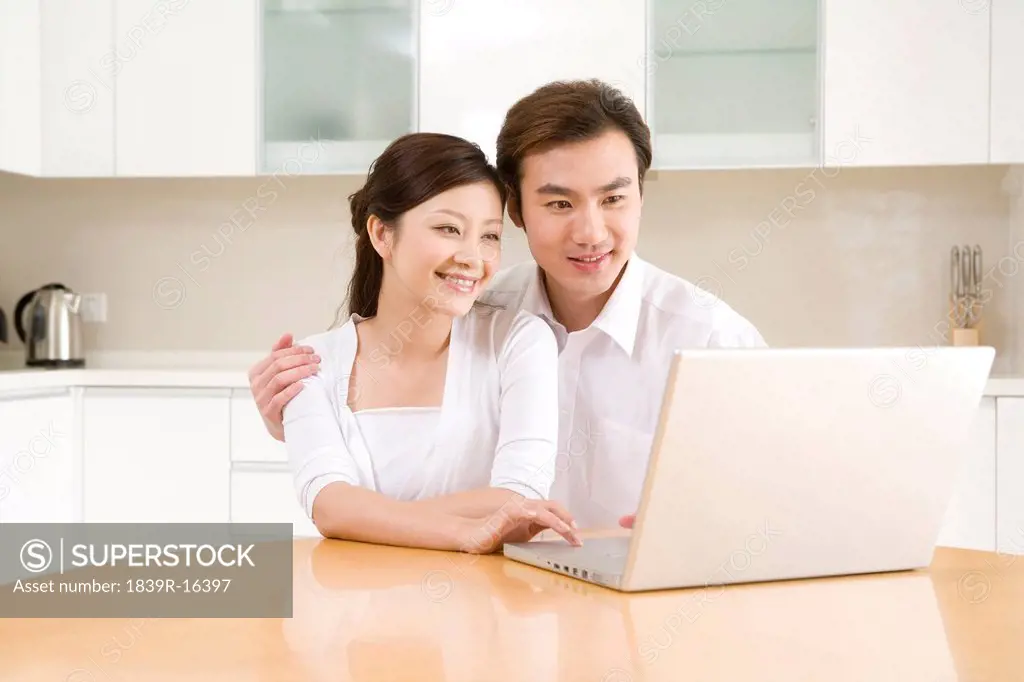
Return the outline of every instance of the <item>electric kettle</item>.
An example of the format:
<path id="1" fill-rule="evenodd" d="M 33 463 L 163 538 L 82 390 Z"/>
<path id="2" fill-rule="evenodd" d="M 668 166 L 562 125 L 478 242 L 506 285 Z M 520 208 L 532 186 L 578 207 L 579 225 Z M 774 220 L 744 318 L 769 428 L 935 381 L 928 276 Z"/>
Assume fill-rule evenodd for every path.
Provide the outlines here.
<path id="1" fill-rule="evenodd" d="M 62 284 L 52 283 L 26 293 L 16 304 L 13 320 L 18 335 L 26 347 L 26 364 L 31 367 L 62 368 L 79 368 L 85 365 L 83 350 L 80 309 L 81 295 L 73 292 Z"/>

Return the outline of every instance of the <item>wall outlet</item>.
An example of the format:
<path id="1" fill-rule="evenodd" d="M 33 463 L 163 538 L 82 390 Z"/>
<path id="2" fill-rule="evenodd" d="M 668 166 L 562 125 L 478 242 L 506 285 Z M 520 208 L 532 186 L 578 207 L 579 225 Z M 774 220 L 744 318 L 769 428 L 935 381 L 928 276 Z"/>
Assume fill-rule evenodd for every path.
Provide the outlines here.
<path id="1" fill-rule="evenodd" d="M 99 323 L 106 322 L 107 316 L 107 299 L 105 293 L 93 293 L 89 294 L 83 294 L 80 305 L 82 320 L 87 323 Z"/>

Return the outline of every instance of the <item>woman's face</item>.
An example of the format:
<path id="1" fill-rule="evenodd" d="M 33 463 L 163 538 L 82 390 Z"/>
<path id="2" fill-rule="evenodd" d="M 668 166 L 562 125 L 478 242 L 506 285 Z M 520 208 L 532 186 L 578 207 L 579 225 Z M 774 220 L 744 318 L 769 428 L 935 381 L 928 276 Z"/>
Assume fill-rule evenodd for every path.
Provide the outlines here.
<path id="1" fill-rule="evenodd" d="M 503 224 L 503 206 L 497 189 L 489 181 L 455 187 L 407 211 L 401 218 L 397 233 L 389 232 L 382 236 L 384 247 L 381 251 L 386 263 L 385 276 L 393 280 L 384 287 L 390 294 L 408 297 L 410 307 L 424 307 L 431 311 L 456 316 L 466 315 L 500 266 L 500 242 Z"/>

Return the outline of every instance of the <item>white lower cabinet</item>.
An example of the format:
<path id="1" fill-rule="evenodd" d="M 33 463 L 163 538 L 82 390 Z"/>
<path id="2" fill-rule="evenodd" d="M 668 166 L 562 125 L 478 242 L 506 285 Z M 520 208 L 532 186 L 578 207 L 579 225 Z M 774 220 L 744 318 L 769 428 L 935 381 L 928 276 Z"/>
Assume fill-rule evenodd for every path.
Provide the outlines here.
<path id="1" fill-rule="evenodd" d="M 73 389 L 63 388 L 0 394 L 0 522 L 75 522 L 80 520 L 79 472 L 76 451 L 76 425 Z"/>
<path id="2" fill-rule="evenodd" d="M 283 463 L 287 462 L 287 451 L 284 443 L 273 438 L 266 429 L 254 400 L 249 390 L 235 389 L 232 394 L 230 409 L 231 431 L 231 462 L 242 462 Z"/>
<path id="3" fill-rule="evenodd" d="M 305 514 L 297 500 L 293 487 L 291 473 L 287 471 L 263 470 L 243 470 L 234 470 L 231 475 L 231 521 L 238 523 L 293 523 L 293 536 L 308 537 L 319 537 L 320 533 Z"/>
<path id="4" fill-rule="evenodd" d="M 960 469 L 944 523 L 938 539 L 938 545 L 988 551 L 993 551 L 996 543 L 996 398 L 984 397 L 981 401 L 966 449 L 962 454 Z"/>
<path id="5" fill-rule="evenodd" d="M 230 410 L 231 420 L 231 522 L 270 523 L 293 523 L 293 535 L 304 537 L 321 535 L 305 514 L 295 494 L 291 474 L 288 468 L 286 446 L 267 432 L 250 391 L 239 389 L 232 393 Z"/>
<path id="6" fill-rule="evenodd" d="M 93 387 L 0 394 L 0 522 L 113 522 L 136 523 L 163 522 L 292 522 L 295 536 L 320 536 L 317 530 L 304 514 L 294 494 L 284 446 L 267 433 L 249 393 L 225 388 Z M 81 392 L 80 405 L 76 405 L 75 392 Z"/>
<path id="7" fill-rule="evenodd" d="M 982 399 L 967 448 L 963 454 L 962 466 L 938 541 L 938 545 L 1024 556 L 1024 397 L 999 396 Z"/>
<path id="8" fill-rule="evenodd" d="M 1024 397 L 999 398 L 997 412 L 997 466 L 998 470 L 996 548 L 1000 553 L 1020 555 L 1024 554 Z"/>
<path id="9" fill-rule="evenodd" d="M 84 521 L 89 522 L 229 522 L 229 389 L 115 388 L 90 388 L 85 390 L 83 405 L 84 457 Z"/>

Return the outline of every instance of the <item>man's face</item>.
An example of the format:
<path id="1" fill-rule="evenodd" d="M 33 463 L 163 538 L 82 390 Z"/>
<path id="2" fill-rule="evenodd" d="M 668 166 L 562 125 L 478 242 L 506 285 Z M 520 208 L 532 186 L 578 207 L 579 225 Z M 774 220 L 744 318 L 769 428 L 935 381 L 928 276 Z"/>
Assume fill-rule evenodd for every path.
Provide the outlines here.
<path id="1" fill-rule="evenodd" d="M 522 168 L 520 215 L 511 214 L 517 226 L 524 227 L 532 256 L 546 274 L 548 285 L 570 300 L 594 298 L 610 290 L 635 247 L 638 233 L 642 204 L 635 151 L 628 137 L 619 130 L 611 130 L 591 140 L 563 145 L 525 158 Z"/>

